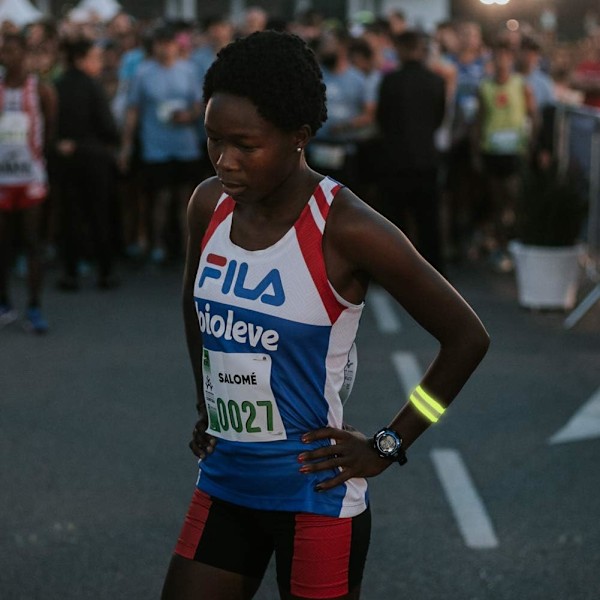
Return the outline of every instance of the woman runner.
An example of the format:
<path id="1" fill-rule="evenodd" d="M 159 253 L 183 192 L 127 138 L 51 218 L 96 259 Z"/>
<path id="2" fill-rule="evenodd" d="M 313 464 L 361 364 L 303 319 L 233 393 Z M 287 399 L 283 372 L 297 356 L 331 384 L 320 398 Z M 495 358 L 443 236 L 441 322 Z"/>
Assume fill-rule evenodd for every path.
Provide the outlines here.
<path id="1" fill-rule="evenodd" d="M 479 319 L 453 288 L 416 251 L 403 233 L 337 182 L 308 168 L 304 149 L 326 118 L 325 89 L 314 55 L 298 36 L 266 31 L 236 41 L 224 48 L 205 76 L 204 91 L 209 155 L 217 175 L 196 188 L 188 207 L 189 238 L 184 279 L 183 307 L 188 346 L 196 383 L 199 418 L 190 445 L 201 466 L 197 486 L 165 580 L 162 599 L 240 600 L 253 598 L 274 552 L 281 599 L 358 599 L 371 530 L 366 478 L 376 476 L 396 462 L 406 463 L 405 450 L 445 411 L 485 354 L 490 340 Z M 380 284 L 440 343 L 439 353 L 414 393 L 396 415 L 382 415 L 382 429 L 370 437 L 343 425 L 340 393 L 369 282 Z"/>

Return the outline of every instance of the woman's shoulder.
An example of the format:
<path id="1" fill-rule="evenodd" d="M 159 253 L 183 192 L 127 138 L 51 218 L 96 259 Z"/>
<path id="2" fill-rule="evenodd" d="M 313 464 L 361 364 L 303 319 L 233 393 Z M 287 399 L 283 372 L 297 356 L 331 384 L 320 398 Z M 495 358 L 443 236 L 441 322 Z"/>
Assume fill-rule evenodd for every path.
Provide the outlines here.
<path id="1" fill-rule="evenodd" d="M 331 205 L 331 209 L 327 221 L 327 231 L 329 236 L 333 238 L 342 238 L 346 240 L 353 239 L 357 242 L 361 238 L 368 232 L 381 226 L 382 216 L 358 196 L 353 191 L 346 187 L 342 187 L 337 193 L 334 200 Z"/>
<path id="2" fill-rule="evenodd" d="M 204 228 L 207 226 L 223 193 L 222 185 L 216 176 L 213 176 L 200 183 L 195 189 L 190 199 L 188 206 L 188 217 L 190 225 L 197 224 Z"/>

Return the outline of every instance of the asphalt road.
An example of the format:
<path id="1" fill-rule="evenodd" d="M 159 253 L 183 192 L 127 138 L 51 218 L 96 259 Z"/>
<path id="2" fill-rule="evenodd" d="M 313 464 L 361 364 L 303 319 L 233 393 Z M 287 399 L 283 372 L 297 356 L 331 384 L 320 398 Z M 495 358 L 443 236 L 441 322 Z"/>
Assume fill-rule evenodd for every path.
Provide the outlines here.
<path id="1" fill-rule="evenodd" d="M 186 445 L 194 422 L 192 377 L 186 356 L 179 306 L 180 269 L 124 271 L 123 288 L 102 294 L 90 284 L 75 296 L 47 290 L 46 309 L 52 332 L 40 339 L 26 334 L 15 324 L 0 332 L 0 599 L 6 600 L 158 599 L 165 571 L 195 482 L 196 464 Z M 598 600 L 600 596 L 600 437 L 551 445 L 548 440 L 600 389 L 600 305 L 573 330 L 564 331 L 560 313 L 532 313 L 517 306 L 513 275 L 493 275 L 480 265 L 451 270 L 451 280 L 481 316 L 493 339 L 487 358 L 443 419 L 413 446 L 406 467 L 390 469 L 370 483 L 374 525 L 362 599 L 453 600 Z M 347 421 L 369 434 L 387 422 L 403 401 L 407 379 L 426 368 L 435 355 L 436 342 L 400 309 L 392 306 L 394 333 L 381 332 L 381 312 L 368 303 L 359 334 L 359 375 L 347 409 Z M 277 599 L 272 567 L 258 595 L 259 600 Z M 22 282 L 16 282 L 17 299 L 23 300 Z"/>

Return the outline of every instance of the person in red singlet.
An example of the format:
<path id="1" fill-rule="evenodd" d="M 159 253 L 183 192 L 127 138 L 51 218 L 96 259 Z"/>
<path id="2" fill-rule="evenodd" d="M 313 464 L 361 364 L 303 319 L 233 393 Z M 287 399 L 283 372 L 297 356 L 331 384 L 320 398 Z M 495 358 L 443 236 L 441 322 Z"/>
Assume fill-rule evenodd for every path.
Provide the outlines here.
<path id="1" fill-rule="evenodd" d="M 29 301 L 25 316 L 24 327 L 36 333 L 46 333 L 48 325 L 40 310 L 42 278 L 42 265 L 40 235 L 41 206 L 48 192 L 44 151 L 46 139 L 51 135 L 56 109 L 56 98 L 52 89 L 26 70 L 26 41 L 20 34 L 5 35 L 0 55 L 5 71 L 0 78 L 0 328 L 18 319 L 18 314 L 11 304 L 8 288 L 12 249 L 18 233 L 27 253 Z"/>
<path id="2" fill-rule="evenodd" d="M 274 553 L 281 600 L 325 599 L 358 600 L 369 541 L 370 513 L 365 481 L 395 464 L 404 465 L 408 447 L 442 415 L 487 352 L 489 336 L 477 316 L 451 285 L 420 256 L 404 234 L 341 184 L 310 169 L 305 159 L 305 148 L 326 118 L 325 87 L 313 52 L 295 35 L 265 31 L 240 39 L 222 49 L 204 81 L 205 120 L 210 158 L 217 174 L 196 188 L 188 207 L 188 240 L 183 292 L 183 309 L 188 348 L 196 384 L 198 418 L 190 447 L 199 460 L 200 476 L 163 585 L 162 600 L 244 600 L 253 598 Z M 381 415 L 382 429 L 368 436 L 343 423 L 342 390 L 360 313 L 371 281 L 384 287 L 440 344 L 439 354 L 407 402 L 399 399 L 395 414 Z"/>

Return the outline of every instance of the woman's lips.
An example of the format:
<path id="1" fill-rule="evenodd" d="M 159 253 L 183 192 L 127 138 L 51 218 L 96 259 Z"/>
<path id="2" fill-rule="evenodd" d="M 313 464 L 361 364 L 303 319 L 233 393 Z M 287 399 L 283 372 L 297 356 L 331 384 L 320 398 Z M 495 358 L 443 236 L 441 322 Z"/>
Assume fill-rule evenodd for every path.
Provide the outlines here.
<path id="1" fill-rule="evenodd" d="M 246 188 L 243 184 L 236 182 L 220 179 L 222 185 L 225 192 L 229 194 L 242 192 L 241 191 Z"/>

